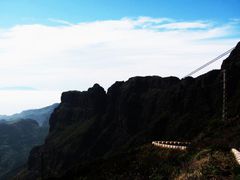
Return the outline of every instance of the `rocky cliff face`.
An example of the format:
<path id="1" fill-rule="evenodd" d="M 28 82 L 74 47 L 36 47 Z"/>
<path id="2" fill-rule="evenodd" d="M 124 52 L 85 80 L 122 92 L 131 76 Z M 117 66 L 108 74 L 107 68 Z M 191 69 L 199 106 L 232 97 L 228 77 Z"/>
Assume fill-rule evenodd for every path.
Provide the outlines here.
<path id="1" fill-rule="evenodd" d="M 209 127 L 214 128 L 214 124 L 218 124 L 221 120 L 222 100 L 222 75 L 221 70 L 215 70 L 196 78 L 188 77 L 181 80 L 175 77 L 162 78 L 157 76 L 139 77 L 130 78 L 127 82 L 117 82 L 110 87 L 107 92 L 97 84 L 88 90 L 83 92 L 73 91 L 66 92 L 62 94 L 62 102 L 52 115 L 50 119 L 50 132 L 43 146 L 35 147 L 31 152 L 28 164 L 28 169 L 20 176 L 24 179 L 33 179 L 37 177 L 47 178 L 54 177 L 62 177 L 77 166 L 81 166 L 86 163 L 93 161 L 99 158 L 108 157 L 119 152 L 123 152 L 133 146 L 139 145 L 150 142 L 157 139 L 168 140 L 181 140 L 196 141 L 202 137 Z M 227 69 L 228 84 L 227 88 L 228 104 L 229 109 L 228 114 L 229 119 L 233 119 L 239 115 L 240 109 L 240 43 L 224 62 L 221 69 Z M 239 140 L 231 141 L 227 140 L 225 146 L 240 145 Z"/>

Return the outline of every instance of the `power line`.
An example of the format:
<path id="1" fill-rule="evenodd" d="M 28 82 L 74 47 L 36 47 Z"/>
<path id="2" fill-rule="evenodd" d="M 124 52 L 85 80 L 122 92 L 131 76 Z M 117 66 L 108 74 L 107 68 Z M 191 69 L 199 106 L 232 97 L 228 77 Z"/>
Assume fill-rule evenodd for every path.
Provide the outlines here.
<path id="1" fill-rule="evenodd" d="M 225 94 L 227 94 L 226 90 L 227 92 L 226 85 L 227 82 L 226 77 L 226 69 L 224 69 L 222 70 L 223 76 L 223 97 L 222 114 L 222 120 L 225 121 L 227 120 L 227 95 Z M 230 53 L 230 52 L 236 47 L 232 48 L 225 52 L 213 59 L 196 69 L 184 77 L 184 78 L 190 76 L 191 76 L 206 67 L 220 59 Z"/>
<path id="2" fill-rule="evenodd" d="M 232 48 L 225 52 L 213 59 L 206 63 L 200 67 L 196 69 L 190 73 L 188 75 L 184 76 L 184 78 L 190 76 L 191 76 L 196 73 L 203 69 L 204 68 L 220 59 L 230 53 L 230 52 L 236 47 Z"/>
<path id="3" fill-rule="evenodd" d="M 222 120 L 225 121 L 227 120 L 227 94 L 226 96 L 227 92 L 226 92 L 227 90 L 226 85 L 227 81 L 226 76 L 226 69 L 224 69 L 222 70 L 223 76 L 223 97 L 222 114 Z M 184 77 L 184 78 L 192 75 L 198 72 L 204 68 L 220 59 L 230 53 L 230 52 L 236 47 L 232 48 L 225 52 L 213 59 L 196 69 Z"/>

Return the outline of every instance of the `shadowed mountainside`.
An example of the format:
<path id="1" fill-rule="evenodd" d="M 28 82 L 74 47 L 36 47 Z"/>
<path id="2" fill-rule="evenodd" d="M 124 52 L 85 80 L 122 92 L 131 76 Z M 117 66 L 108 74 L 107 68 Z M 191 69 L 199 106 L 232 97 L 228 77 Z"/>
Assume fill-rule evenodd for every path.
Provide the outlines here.
<path id="1" fill-rule="evenodd" d="M 222 104 L 222 75 L 221 70 L 214 70 L 196 78 L 188 77 L 181 80 L 175 77 L 162 78 L 157 76 L 139 77 L 130 78 L 127 82 L 117 82 L 110 87 L 106 93 L 103 88 L 96 84 L 91 88 L 84 92 L 72 91 L 62 93 L 61 104 L 55 110 L 51 116 L 50 121 L 50 131 L 44 145 L 36 147 L 31 151 L 28 163 L 28 168 L 24 170 L 19 174 L 18 178 L 25 179 L 35 179 L 40 176 L 45 179 L 52 178 L 70 177 L 75 178 L 80 177 L 82 171 L 75 170 L 83 168 L 86 164 L 93 163 L 100 159 L 104 158 L 108 159 L 113 156 L 150 142 L 157 139 L 166 140 L 181 140 L 194 142 L 196 146 L 209 146 L 216 142 L 219 147 L 228 148 L 234 146 L 240 146 L 240 139 L 238 134 L 239 126 L 240 98 L 240 42 L 229 56 L 223 63 L 222 68 L 227 69 L 227 78 L 228 114 L 229 122 L 222 122 L 221 118 Z M 92 169 L 91 174 L 96 172 Z M 233 122 L 237 126 L 232 126 Z M 223 129 L 225 134 L 221 133 Z"/>
<path id="2" fill-rule="evenodd" d="M 27 162 L 27 158 L 32 147 L 42 144 L 47 133 L 48 129 L 43 127 L 39 127 L 38 123 L 36 121 L 28 119 L 24 119 L 26 120 L 20 120 L 16 122 L 12 123 L 4 122 L 0 123 L 0 179 L 6 180 L 8 178 L 3 178 L 3 176 L 16 168 L 18 168 Z"/>
<path id="3" fill-rule="evenodd" d="M 49 127 L 49 118 L 54 109 L 60 104 L 56 104 L 43 108 L 39 109 L 27 110 L 20 113 L 9 116 L 0 116 L 0 118 L 5 120 L 0 120 L 0 179 L 4 180 L 8 179 L 23 166 L 27 162 L 27 158 L 31 149 L 35 146 L 43 143 L 45 138 L 47 135 Z"/>

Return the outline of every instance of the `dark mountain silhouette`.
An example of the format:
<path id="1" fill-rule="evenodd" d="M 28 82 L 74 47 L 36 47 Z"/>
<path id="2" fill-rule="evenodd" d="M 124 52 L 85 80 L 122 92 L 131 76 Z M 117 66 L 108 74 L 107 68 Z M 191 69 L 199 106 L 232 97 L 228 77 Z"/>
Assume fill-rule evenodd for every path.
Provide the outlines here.
<path id="1" fill-rule="evenodd" d="M 37 109 L 27 110 L 23 111 L 20 113 L 14 114 L 9 116 L 5 115 L 0 115 L 0 119 L 6 120 L 9 121 L 15 121 L 21 119 L 32 119 L 36 121 L 37 121 L 40 126 L 47 126 L 49 125 L 48 122 L 49 119 L 51 114 L 55 108 L 60 104 L 56 103 L 54 104 L 43 108 Z"/>
<path id="2" fill-rule="evenodd" d="M 50 132 L 43 145 L 33 148 L 29 156 L 28 167 L 20 172 L 17 177 L 21 179 L 49 179 L 53 178 L 72 179 L 110 179 L 116 177 L 116 179 L 132 179 L 136 177 L 140 179 L 156 178 L 163 179 L 181 172 L 184 174 L 181 169 L 173 168 L 178 166 L 183 160 L 183 155 L 174 154 L 180 159 L 175 161 L 171 159 L 169 153 L 156 155 L 156 149 L 148 148 L 141 148 L 145 144 L 157 139 L 166 140 L 177 140 L 192 141 L 196 148 L 214 147 L 223 150 L 235 146 L 240 147 L 240 121 L 239 117 L 240 107 L 240 42 L 223 63 L 221 70 L 214 70 L 196 78 L 188 77 L 181 80 L 175 77 L 162 78 L 157 76 L 139 77 L 134 77 L 125 82 L 117 82 L 110 87 L 106 93 L 100 85 L 96 84 L 85 92 L 74 91 L 64 92 L 61 98 L 61 103 L 54 111 L 50 119 Z M 222 69 L 226 69 L 228 80 L 227 86 L 228 106 L 228 121 L 223 123 L 221 117 L 222 107 Z M 232 170 L 228 164 L 228 169 L 224 166 L 218 167 L 219 172 L 213 170 L 209 173 L 217 172 L 216 177 L 231 176 Z M 195 155 L 200 159 L 206 157 L 213 164 L 217 162 L 208 157 L 207 150 L 200 155 Z M 160 170 L 166 174 L 162 177 L 153 175 Z M 220 151 L 221 157 L 228 157 L 225 152 Z M 184 165 L 185 169 L 198 166 L 197 165 L 191 166 Z M 218 152 L 213 152 L 210 157 L 215 157 Z M 189 160 L 191 156 L 186 154 L 184 158 Z M 213 165 L 204 171 L 206 173 L 212 167 L 217 167 Z M 141 147 L 137 150 L 133 150 L 137 147 Z"/>
<path id="3" fill-rule="evenodd" d="M 45 137 L 46 137 L 48 130 L 48 128 L 40 127 L 36 121 L 29 119 L 25 119 L 23 120 L 19 120 L 15 122 L 10 123 L 7 121 L 0 123 L 0 179 L 6 180 L 7 179 L 2 177 L 6 174 L 15 169 L 21 166 L 27 162 L 27 158 L 32 147 L 42 144 Z"/>

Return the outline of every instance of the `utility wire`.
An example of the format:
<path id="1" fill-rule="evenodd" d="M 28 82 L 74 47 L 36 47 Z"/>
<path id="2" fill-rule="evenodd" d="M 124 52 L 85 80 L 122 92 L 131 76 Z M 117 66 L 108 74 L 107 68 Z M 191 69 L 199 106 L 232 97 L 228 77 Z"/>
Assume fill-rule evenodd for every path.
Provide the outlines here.
<path id="1" fill-rule="evenodd" d="M 230 52 L 236 47 L 232 48 L 218 56 L 210 61 L 206 63 L 200 67 L 196 69 L 187 75 L 183 77 L 185 78 L 189 76 L 191 76 L 196 73 L 203 69 L 204 68 L 220 59 L 230 53 Z"/>

